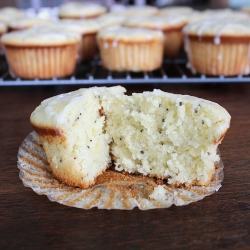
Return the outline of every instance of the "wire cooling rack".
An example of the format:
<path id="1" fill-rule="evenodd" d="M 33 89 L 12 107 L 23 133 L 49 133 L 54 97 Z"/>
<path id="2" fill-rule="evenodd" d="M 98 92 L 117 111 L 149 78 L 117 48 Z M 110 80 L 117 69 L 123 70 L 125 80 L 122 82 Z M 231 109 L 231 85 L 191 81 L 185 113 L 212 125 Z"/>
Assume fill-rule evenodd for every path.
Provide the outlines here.
<path id="1" fill-rule="evenodd" d="M 58 85 L 94 85 L 137 84 L 190 84 L 213 83 L 237 83 L 250 82 L 250 75 L 246 76 L 239 75 L 234 77 L 214 76 L 209 76 L 197 74 L 193 74 L 190 69 L 187 68 L 187 60 L 185 57 L 176 59 L 170 59 L 164 60 L 161 68 L 157 70 L 148 72 L 141 72 L 137 73 L 133 72 L 117 72 L 109 71 L 103 68 L 101 61 L 97 58 L 90 62 L 78 64 L 74 75 L 66 78 L 56 78 L 43 80 L 39 79 L 27 80 L 28 79 L 13 78 L 9 72 L 7 63 L 3 55 L 0 59 L 0 86 L 25 86 Z"/>

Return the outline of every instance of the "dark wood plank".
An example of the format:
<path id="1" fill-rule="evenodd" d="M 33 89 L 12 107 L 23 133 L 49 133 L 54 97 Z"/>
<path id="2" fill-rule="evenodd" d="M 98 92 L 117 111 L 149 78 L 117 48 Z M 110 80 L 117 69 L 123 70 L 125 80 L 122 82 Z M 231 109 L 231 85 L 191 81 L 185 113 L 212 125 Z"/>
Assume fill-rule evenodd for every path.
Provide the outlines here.
<path id="1" fill-rule="evenodd" d="M 80 86 L 34 87 L 0 87 L 0 138 L 1 142 L 0 159 L 1 164 L 0 175 L 0 249 L 140 249 L 250 249 L 250 108 L 250 84 L 207 85 L 159 85 L 160 89 L 169 92 L 193 95 L 217 102 L 228 110 L 232 117 L 232 123 L 220 149 L 225 168 L 225 178 L 219 191 L 201 201 L 182 207 L 173 206 L 168 209 L 162 209 L 143 211 L 136 209 L 129 211 L 110 210 L 112 211 L 94 209 L 84 210 L 68 207 L 49 201 L 46 196 L 40 196 L 34 193 L 31 189 L 24 187 L 18 176 L 19 172 L 17 168 L 17 152 L 22 141 L 32 130 L 29 121 L 30 114 L 41 101 L 54 95 L 78 89 Z M 152 90 L 152 85 L 141 86 L 127 86 L 128 93 Z"/>

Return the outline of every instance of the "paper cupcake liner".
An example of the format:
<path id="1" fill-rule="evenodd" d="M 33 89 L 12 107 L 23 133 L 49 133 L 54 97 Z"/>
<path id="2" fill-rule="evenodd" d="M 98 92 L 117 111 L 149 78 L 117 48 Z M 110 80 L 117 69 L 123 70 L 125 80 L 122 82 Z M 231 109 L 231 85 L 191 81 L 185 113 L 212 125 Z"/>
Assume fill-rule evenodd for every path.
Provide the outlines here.
<path id="1" fill-rule="evenodd" d="M 182 48 L 183 44 L 183 35 L 182 30 L 171 30 L 169 31 L 165 31 L 164 34 L 165 39 L 164 44 L 164 57 L 166 58 L 173 57 L 177 56 Z"/>
<path id="2" fill-rule="evenodd" d="M 97 49 L 96 34 L 85 34 L 87 35 L 82 35 L 82 39 L 80 47 L 80 57 L 81 61 L 88 61 L 93 60 L 94 57 L 96 53 Z"/>
<path id="3" fill-rule="evenodd" d="M 161 41 L 156 41 L 141 43 L 126 43 L 119 41 L 108 41 L 100 40 L 99 45 L 100 53 L 103 64 L 104 67 L 110 70 L 121 71 L 150 71 L 161 67 L 162 62 L 163 58 L 163 46 Z"/>
<path id="4" fill-rule="evenodd" d="M 203 199 L 205 196 L 210 195 L 216 191 L 221 187 L 221 183 L 223 179 L 223 164 L 221 160 L 216 166 L 216 170 L 213 176 L 212 180 L 208 186 L 194 186 L 190 188 L 175 188 L 168 185 L 157 185 L 156 180 L 148 177 L 138 176 L 121 173 L 113 170 L 109 170 L 97 178 L 95 186 L 87 189 L 83 189 L 71 187 L 56 180 L 52 174 L 43 149 L 35 132 L 31 132 L 21 145 L 18 152 L 18 167 L 20 170 L 20 178 L 25 186 L 32 188 L 38 195 L 46 195 L 50 200 L 65 205 L 85 209 L 96 207 L 100 209 L 132 209 L 136 207 L 143 210 L 158 208 L 167 208 L 172 205 L 181 206 Z"/>
<path id="5" fill-rule="evenodd" d="M 211 42 L 190 40 L 189 38 L 186 38 L 185 44 L 185 48 L 188 56 L 189 65 L 194 73 L 196 72 L 199 73 L 211 75 L 223 75 L 227 76 L 238 75 L 248 75 L 250 72 L 250 47 L 248 43 L 239 43 L 235 44 L 231 43 L 226 44 L 226 43 L 215 44 Z"/>
<path id="6" fill-rule="evenodd" d="M 65 77 L 73 74 L 75 70 L 77 58 L 78 45 L 64 45 L 66 46 L 48 47 L 23 47 L 6 46 L 5 51 L 10 70 L 16 76 L 22 78 L 32 79 L 36 78 L 45 79 L 56 77 Z"/>

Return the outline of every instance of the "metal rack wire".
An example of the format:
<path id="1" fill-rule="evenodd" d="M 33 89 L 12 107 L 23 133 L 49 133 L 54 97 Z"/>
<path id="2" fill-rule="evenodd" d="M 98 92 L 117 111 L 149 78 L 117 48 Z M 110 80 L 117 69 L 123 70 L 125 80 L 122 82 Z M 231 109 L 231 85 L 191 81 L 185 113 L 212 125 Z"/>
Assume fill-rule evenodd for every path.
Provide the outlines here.
<path id="1" fill-rule="evenodd" d="M 104 69 L 101 62 L 98 58 L 88 63 L 79 64 L 76 69 L 74 76 L 61 79 L 56 78 L 44 80 L 38 79 L 30 80 L 17 78 L 13 78 L 9 72 L 7 63 L 3 56 L 0 59 L 0 86 L 25 86 L 58 85 L 100 85 L 131 84 L 190 84 L 213 83 L 250 83 L 250 76 L 244 76 L 240 75 L 232 77 L 216 76 L 209 76 L 197 74 L 193 74 L 186 66 L 187 62 L 186 58 L 172 59 L 164 60 L 162 67 L 158 70 L 147 72 L 140 72 L 136 73 L 132 72 L 114 72 Z"/>

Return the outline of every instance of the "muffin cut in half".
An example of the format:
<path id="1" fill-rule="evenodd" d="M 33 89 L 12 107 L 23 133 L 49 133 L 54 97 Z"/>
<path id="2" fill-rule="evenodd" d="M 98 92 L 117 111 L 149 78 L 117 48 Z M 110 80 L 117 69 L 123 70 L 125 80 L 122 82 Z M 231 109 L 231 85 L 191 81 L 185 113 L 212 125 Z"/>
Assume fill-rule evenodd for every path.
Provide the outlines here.
<path id="1" fill-rule="evenodd" d="M 118 87 L 81 89 L 70 93 L 53 97 L 44 101 L 31 115 L 31 123 L 38 135 L 43 146 L 53 173 L 56 177 L 69 185 L 86 188 L 95 184 L 96 177 L 106 170 L 111 161 L 112 156 L 117 171 L 126 171 L 130 173 L 141 174 L 166 180 L 171 185 L 177 186 L 208 185 L 215 170 L 215 163 L 220 160 L 216 150 L 230 125 L 230 116 L 227 111 L 218 104 L 195 97 L 166 93 L 159 90 L 135 94 L 128 96 L 124 95 L 125 88 Z"/>
<path id="2" fill-rule="evenodd" d="M 159 90 L 152 91 L 154 92 L 135 93 L 131 96 L 114 96 L 109 99 L 105 99 L 102 103 L 105 114 L 107 118 L 106 123 L 106 129 L 108 134 L 113 140 L 111 147 L 111 154 L 115 162 L 116 170 L 121 171 L 126 171 L 130 173 L 139 173 L 162 179 L 167 179 L 168 183 L 172 185 L 207 185 L 211 180 L 212 176 L 215 171 L 215 162 L 219 161 L 219 156 L 217 153 L 218 144 L 220 144 L 229 126 L 230 120 L 230 116 L 224 108 L 215 103 L 198 98 L 189 96 L 166 93 Z"/>
<path id="3" fill-rule="evenodd" d="M 37 133 L 45 151 L 49 163 L 53 174 L 62 181 L 71 186 L 76 186 L 86 188 L 94 184 L 96 177 L 106 170 L 111 161 L 109 153 L 109 144 L 111 140 L 109 136 L 104 130 L 105 122 L 105 118 L 101 111 L 102 109 L 100 104 L 103 97 L 107 98 L 118 93 L 122 94 L 126 90 L 122 87 L 100 88 L 94 87 L 89 89 L 82 89 L 50 98 L 42 102 L 31 115 L 31 124 Z"/>

